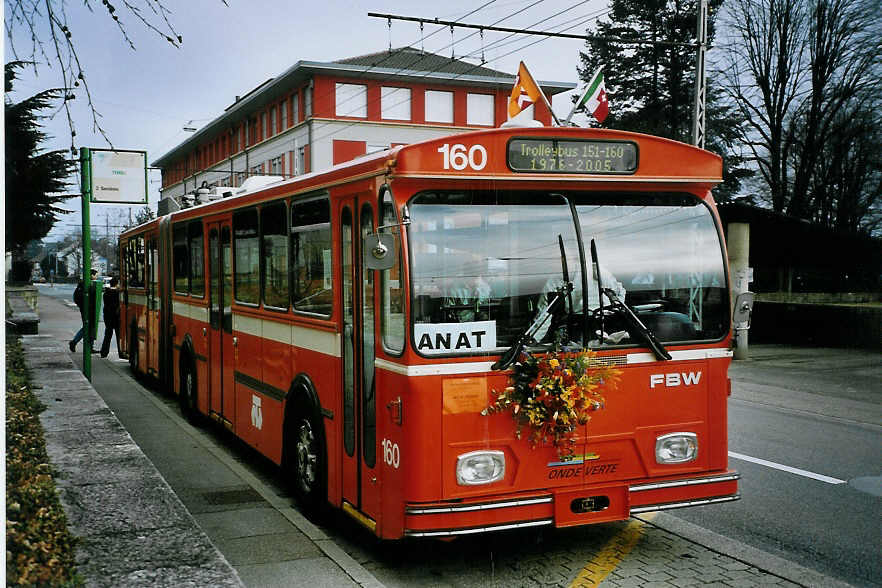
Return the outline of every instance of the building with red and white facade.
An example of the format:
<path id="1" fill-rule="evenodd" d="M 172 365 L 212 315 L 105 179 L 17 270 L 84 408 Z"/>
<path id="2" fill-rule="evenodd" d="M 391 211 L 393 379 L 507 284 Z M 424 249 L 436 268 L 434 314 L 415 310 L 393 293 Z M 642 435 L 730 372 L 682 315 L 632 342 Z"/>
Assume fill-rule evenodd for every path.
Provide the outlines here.
<path id="1" fill-rule="evenodd" d="M 198 187 L 240 187 L 248 177 L 282 176 L 290 177 L 326 168 L 372 152 L 463 131 L 500 126 L 507 118 L 507 106 L 515 75 L 407 47 L 333 62 L 300 61 L 279 76 L 269 80 L 236 101 L 219 116 L 151 164 L 162 169 L 160 215 L 179 208 L 183 194 L 192 194 Z M 561 82 L 537 82 L 548 97 L 574 88 L 576 84 Z M 550 125 L 550 113 L 543 103 L 535 105 L 534 119 Z"/>

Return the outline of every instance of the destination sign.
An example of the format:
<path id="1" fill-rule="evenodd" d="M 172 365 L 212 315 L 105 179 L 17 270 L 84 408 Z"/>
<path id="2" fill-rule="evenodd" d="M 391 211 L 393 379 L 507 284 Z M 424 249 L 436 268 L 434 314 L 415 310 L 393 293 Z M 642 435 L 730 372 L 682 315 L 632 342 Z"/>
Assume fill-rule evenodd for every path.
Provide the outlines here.
<path id="1" fill-rule="evenodd" d="M 510 169 L 515 172 L 543 173 L 622 174 L 634 173 L 637 169 L 638 161 L 637 145 L 633 142 L 619 141 L 543 138 L 513 138 L 508 145 L 507 160 Z"/>

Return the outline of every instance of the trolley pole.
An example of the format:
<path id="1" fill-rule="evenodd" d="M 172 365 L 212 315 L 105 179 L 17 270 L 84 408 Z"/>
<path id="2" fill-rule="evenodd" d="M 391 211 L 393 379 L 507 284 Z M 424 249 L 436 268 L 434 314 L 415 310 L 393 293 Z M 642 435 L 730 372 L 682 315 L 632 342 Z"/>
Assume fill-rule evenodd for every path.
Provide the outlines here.
<path id="1" fill-rule="evenodd" d="M 697 42 L 695 84 L 693 118 L 692 143 L 696 146 L 703 149 L 705 145 L 705 121 L 706 99 L 706 68 L 705 57 L 707 45 L 707 19 L 708 7 L 707 0 L 700 0 L 697 15 L 697 27 L 696 38 Z"/>
<path id="2" fill-rule="evenodd" d="M 91 198 L 90 168 L 90 149 L 81 146 L 80 152 L 81 186 L 82 245 L 83 251 L 83 283 L 84 287 L 83 298 L 84 303 L 83 326 L 85 335 L 83 341 L 83 373 L 91 383 L 91 357 L 93 325 L 91 308 L 96 302 L 90 297 L 91 283 L 91 246 L 90 223 L 90 211 L 89 206 Z"/>

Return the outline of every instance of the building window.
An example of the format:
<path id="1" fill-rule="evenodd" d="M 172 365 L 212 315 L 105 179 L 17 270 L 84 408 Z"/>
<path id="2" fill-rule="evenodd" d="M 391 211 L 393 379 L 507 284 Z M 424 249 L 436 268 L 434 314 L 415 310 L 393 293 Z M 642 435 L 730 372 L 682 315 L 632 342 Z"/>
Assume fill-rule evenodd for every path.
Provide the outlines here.
<path id="1" fill-rule="evenodd" d="M 259 261 L 258 217 L 255 209 L 234 213 L 233 220 L 234 278 L 234 297 L 236 301 L 252 304 L 259 304 Z"/>
<path id="2" fill-rule="evenodd" d="M 246 146 L 254 145 L 257 141 L 257 121 L 256 116 L 249 121 L 249 128 L 248 130 Z"/>
<path id="3" fill-rule="evenodd" d="M 276 123 L 277 123 L 277 110 L 274 106 L 270 111 L 270 127 L 268 137 L 276 134 L 278 131 Z"/>
<path id="4" fill-rule="evenodd" d="M 266 139 L 268 137 L 267 128 L 267 117 L 265 112 L 260 114 L 260 127 L 261 131 L 260 140 Z"/>
<path id="5" fill-rule="evenodd" d="M 312 116 L 312 88 L 308 87 L 303 89 L 304 95 L 304 118 L 308 118 Z"/>
<path id="6" fill-rule="evenodd" d="M 291 98 L 292 112 L 292 125 L 296 125 L 299 121 L 300 117 L 300 113 L 299 96 L 297 93 L 293 93 Z"/>
<path id="7" fill-rule="evenodd" d="M 427 90 L 425 93 L 425 120 L 428 122 L 453 123 L 453 92 L 443 91 Z"/>
<path id="8" fill-rule="evenodd" d="M 288 281 L 288 257 L 287 214 L 285 202 L 262 207 L 260 215 L 261 221 L 263 264 L 263 277 L 264 305 L 287 310 L 289 302 Z"/>
<path id="9" fill-rule="evenodd" d="M 333 302 L 330 218 L 330 207 L 327 198 L 293 204 L 291 215 L 291 253 L 293 272 L 293 302 L 295 310 L 330 317 Z"/>
<path id="10" fill-rule="evenodd" d="M 411 91 L 409 88 L 381 87 L 381 118 L 389 120 L 411 120 Z"/>
<path id="11" fill-rule="evenodd" d="M 337 116 L 356 117 L 363 118 L 367 118 L 367 87 L 364 85 L 336 83 L 336 107 L 335 112 Z"/>
<path id="12" fill-rule="evenodd" d="M 282 100 L 280 107 L 280 111 L 281 125 L 280 132 L 288 128 L 288 115 L 287 100 Z"/>
<path id="13" fill-rule="evenodd" d="M 469 93 L 467 96 L 467 124 L 471 125 L 494 126 L 494 96 L 486 94 L 475 94 Z"/>
<path id="14" fill-rule="evenodd" d="M 282 175 L 282 155 L 272 159 L 270 163 L 270 173 L 274 175 Z"/>
<path id="15" fill-rule="evenodd" d="M 295 162 L 295 175 L 299 175 L 305 173 L 305 146 L 298 147 L 297 156 Z"/>

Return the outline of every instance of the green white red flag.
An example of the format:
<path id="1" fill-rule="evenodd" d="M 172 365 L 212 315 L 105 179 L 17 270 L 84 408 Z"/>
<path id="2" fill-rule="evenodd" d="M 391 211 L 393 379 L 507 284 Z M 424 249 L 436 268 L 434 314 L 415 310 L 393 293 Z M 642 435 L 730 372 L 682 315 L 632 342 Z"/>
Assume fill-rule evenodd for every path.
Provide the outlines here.
<path id="1" fill-rule="evenodd" d="M 595 118 L 598 122 L 603 123 L 609 112 L 609 104 L 602 71 L 599 67 L 586 86 L 585 90 L 576 103 L 567 119 L 567 123 L 576 111 L 583 108 Z"/>

